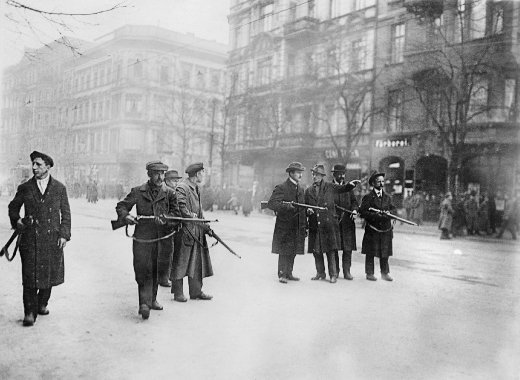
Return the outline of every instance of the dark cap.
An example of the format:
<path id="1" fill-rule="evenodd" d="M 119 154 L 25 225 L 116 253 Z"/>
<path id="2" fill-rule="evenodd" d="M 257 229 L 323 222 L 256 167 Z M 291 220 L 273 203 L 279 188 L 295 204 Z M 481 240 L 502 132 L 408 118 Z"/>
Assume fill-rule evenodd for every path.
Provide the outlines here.
<path id="1" fill-rule="evenodd" d="M 299 162 L 294 162 L 290 163 L 288 167 L 287 167 L 285 171 L 287 172 L 296 171 L 305 171 L 306 168 L 302 166 L 303 165 Z"/>
<path id="2" fill-rule="evenodd" d="M 174 170 L 170 170 L 165 173 L 165 179 L 181 179 L 182 177 L 178 175 L 178 171 Z"/>
<path id="3" fill-rule="evenodd" d="M 346 170 L 346 166 L 342 164 L 335 164 L 333 167 L 332 172 L 343 172 L 343 174 Z"/>
<path id="4" fill-rule="evenodd" d="M 318 164 L 311 169 L 311 172 L 316 173 L 321 175 L 326 176 L 324 165 Z"/>
<path id="5" fill-rule="evenodd" d="M 376 177 L 381 176 L 385 177 L 385 173 L 383 172 L 373 171 L 369 179 L 369 185 L 372 185 L 373 187 L 373 182 Z"/>
<path id="6" fill-rule="evenodd" d="M 37 151 L 33 151 L 30 155 L 31 162 L 32 161 L 33 161 L 37 158 L 41 158 L 45 163 L 47 165 L 50 167 L 53 167 L 53 159 L 49 156 L 43 153 Z"/>
<path id="7" fill-rule="evenodd" d="M 189 174 L 187 175 L 192 175 L 204 169 L 203 164 L 202 162 L 197 162 L 191 164 L 186 168 L 185 173 Z"/>
<path id="8" fill-rule="evenodd" d="M 151 161 L 146 164 L 146 170 L 165 171 L 169 170 L 168 169 L 168 166 L 164 164 L 160 161 Z"/>

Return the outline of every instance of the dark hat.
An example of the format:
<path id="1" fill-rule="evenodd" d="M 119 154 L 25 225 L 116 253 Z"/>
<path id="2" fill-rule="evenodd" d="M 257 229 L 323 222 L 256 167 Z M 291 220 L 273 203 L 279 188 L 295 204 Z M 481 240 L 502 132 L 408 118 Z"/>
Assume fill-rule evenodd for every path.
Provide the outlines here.
<path id="1" fill-rule="evenodd" d="M 335 164 L 331 172 L 345 172 L 346 170 L 346 166 L 342 164 Z"/>
<path id="2" fill-rule="evenodd" d="M 383 172 L 373 171 L 368 181 L 369 185 L 373 185 L 373 182 L 376 177 L 381 176 L 385 177 L 385 173 Z"/>
<path id="3" fill-rule="evenodd" d="M 165 179 L 181 179 L 182 177 L 178 175 L 178 171 L 174 170 L 170 170 L 165 173 Z"/>
<path id="4" fill-rule="evenodd" d="M 165 171 L 169 170 L 168 169 L 168 166 L 164 164 L 160 161 L 151 161 L 146 164 L 146 170 Z"/>
<path id="5" fill-rule="evenodd" d="M 322 175 L 325 176 L 326 176 L 324 165 L 318 164 L 311 169 L 311 172 L 317 173 Z"/>
<path id="6" fill-rule="evenodd" d="M 33 159 L 40 158 L 45 162 L 46 166 L 47 164 L 49 167 L 53 167 L 53 161 L 51 157 L 43 153 L 37 151 L 33 151 L 30 155 L 31 162 L 35 160 Z"/>
<path id="7" fill-rule="evenodd" d="M 189 175 L 195 174 L 199 171 L 204 169 L 203 164 L 202 162 L 191 163 L 186 169 L 185 172 L 186 173 Z"/>
<path id="8" fill-rule="evenodd" d="M 288 167 L 287 167 L 285 171 L 287 172 L 296 171 L 304 171 L 306 170 L 305 166 L 304 168 L 300 162 L 293 162 L 291 163 L 290 163 Z"/>

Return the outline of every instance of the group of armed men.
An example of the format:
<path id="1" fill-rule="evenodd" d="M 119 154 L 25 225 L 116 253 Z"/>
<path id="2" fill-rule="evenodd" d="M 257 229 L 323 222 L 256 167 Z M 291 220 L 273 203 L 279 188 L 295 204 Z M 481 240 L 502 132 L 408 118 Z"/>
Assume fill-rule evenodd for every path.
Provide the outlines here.
<path id="1" fill-rule="evenodd" d="M 288 180 L 276 186 L 266 206 L 277 213 L 271 252 L 278 254 L 278 278 L 281 283 L 300 280 L 292 274 L 295 256 L 304 253 L 305 240 L 308 234 L 308 251 L 314 254 L 317 272 L 313 280 L 326 279 L 324 254 L 327 258 L 330 282 L 335 283 L 338 277 L 339 250 L 343 251 L 342 262 L 343 276 L 349 280 L 353 279 L 350 271 L 352 250 L 357 250 L 354 219 L 359 213 L 366 221 L 362 250 L 366 257 L 365 270 L 367 280 L 376 281 L 374 274 L 374 256 L 379 258 L 382 278 L 390 282 L 388 258 L 392 255 L 392 228 L 389 213 L 395 209 L 389 196 L 383 191 L 384 173 L 374 172 L 368 181 L 374 190 L 364 196 L 359 207 L 352 191 L 360 181 L 345 182 L 345 166 L 339 164 L 332 167 L 333 181 L 325 181 L 326 174 L 323 165 L 317 165 L 312 168 L 313 184 L 304 191 L 299 184 L 305 169 L 300 162 L 292 162 L 286 169 Z M 113 222 L 113 228 L 135 224 L 133 239 L 133 266 L 138 289 L 138 312 L 144 320 L 149 318 L 151 310 L 162 310 L 163 306 L 157 301 L 158 285 L 171 287 L 174 301 L 186 302 L 187 298 L 183 292 L 183 278 L 188 276 L 189 298 L 199 300 L 212 300 L 211 296 L 202 291 L 203 279 L 213 274 L 206 236 L 214 234 L 203 215 L 200 187 L 204 177 L 204 167 L 202 162 L 193 163 L 186 168 L 187 178 L 182 180 L 176 171 L 159 161 L 146 163 L 148 182 L 133 188 L 116 206 L 118 220 Z M 50 314 L 47 307 L 53 287 L 64 283 L 64 247 L 71 237 L 71 216 L 66 187 L 50 175 L 49 171 L 54 165 L 52 158 L 43 153 L 35 151 L 30 154 L 33 177 L 20 185 L 8 208 L 11 224 L 18 238 L 12 258 L 19 247 L 21 257 L 24 313 L 23 326 L 33 326 L 37 316 Z M 23 205 L 26 216 L 19 216 Z M 136 215 L 130 214 L 134 206 Z"/>

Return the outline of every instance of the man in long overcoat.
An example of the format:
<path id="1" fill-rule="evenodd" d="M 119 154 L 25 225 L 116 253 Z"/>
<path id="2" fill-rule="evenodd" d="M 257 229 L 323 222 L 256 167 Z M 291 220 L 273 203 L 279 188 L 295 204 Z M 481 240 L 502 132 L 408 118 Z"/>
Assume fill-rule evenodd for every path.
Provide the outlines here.
<path id="1" fill-rule="evenodd" d="M 18 187 L 15 197 L 8 206 L 10 220 L 13 229 L 17 229 L 21 232 L 20 253 L 22 268 L 23 299 L 25 316 L 23 322 L 23 326 L 32 326 L 38 314 L 43 315 L 49 314 L 47 307 L 51 294 L 52 287 L 62 284 L 64 280 L 64 260 L 63 249 L 71 237 L 71 216 L 66 187 L 49 174 L 49 170 L 53 165 L 53 159 L 46 154 L 35 151 L 30 154 L 32 165 L 33 177 Z M 25 215 L 23 221 L 20 216 L 20 209 L 24 205 Z"/>
<path id="2" fill-rule="evenodd" d="M 146 168 L 149 179 L 145 184 L 132 188 L 129 194 L 124 199 L 117 203 L 116 210 L 119 220 L 127 224 L 135 224 L 133 247 L 133 262 L 135 278 L 138 285 L 139 305 L 139 312 L 143 319 L 149 319 L 150 309 L 157 310 L 163 310 L 162 305 L 157 301 L 158 283 L 158 255 L 170 255 L 172 250 L 173 234 L 176 223 L 168 223 L 160 216 L 179 216 L 176 195 L 174 191 L 165 185 L 164 178 L 168 167 L 160 161 L 153 161 L 146 164 Z M 135 205 L 137 216 L 147 216 L 152 218 L 138 220 L 129 213 Z"/>
<path id="3" fill-rule="evenodd" d="M 440 239 L 451 239 L 449 234 L 452 228 L 454 210 L 452 206 L 452 201 L 453 197 L 451 192 L 447 192 L 445 195 L 445 199 L 441 202 L 440 208 L 439 229 L 441 229 L 441 235 Z"/>
<path id="4" fill-rule="evenodd" d="M 313 185 L 305 190 L 305 203 L 312 206 L 324 207 L 327 210 L 318 210 L 308 209 L 309 219 L 309 229 L 308 252 L 313 254 L 317 272 L 316 276 L 311 279 L 314 280 L 326 279 L 324 259 L 324 253 L 327 257 L 328 269 L 331 283 L 336 283 L 338 274 L 338 266 L 336 257 L 339 246 L 337 239 L 339 232 L 339 220 L 336 212 L 334 199 L 335 195 L 345 193 L 353 189 L 359 181 L 356 180 L 342 185 L 324 181 L 326 175 L 325 170 L 323 165 L 315 165 L 311 170 L 313 178 Z"/>
<path id="5" fill-rule="evenodd" d="M 389 276 L 389 257 L 393 255 L 392 242 L 393 234 L 391 218 L 381 213 L 368 210 L 371 208 L 387 212 L 395 211 L 395 207 L 390 196 L 384 192 L 384 179 L 385 173 L 379 172 L 374 172 L 369 179 L 369 183 L 374 189 L 363 197 L 359 211 L 361 215 L 365 220 L 365 231 L 362 244 L 362 254 L 365 254 L 365 270 L 367 280 L 373 281 L 377 280 L 374 274 L 374 257 L 378 257 L 380 262 L 381 277 L 385 280 L 390 281 L 394 280 Z"/>
<path id="6" fill-rule="evenodd" d="M 334 204 L 353 213 L 351 214 L 336 207 L 336 213 L 339 219 L 339 227 L 337 239 L 338 243 L 338 250 L 342 250 L 342 267 L 344 278 L 348 280 L 354 280 L 350 272 L 352 256 L 352 251 L 357 251 L 356 236 L 356 227 L 355 220 L 359 207 L 357 199 L 352 190 L 345 193 L 339 193 L 334 195 Z M 333 167 L 332 173 L 334 178 L 333 183 L 341 185 L 345 183 L 345 175 L 346 169 L 345 165 L 338 164 Z M 335 258 L 339 267 L 339 256 L 337 252 Z"/>
<path id="7" fill-rule="evenodd" d="M 210 300 L 214 297 L 202 292 L 203 279 L 213 275 L 212 266 L 205 234 L 211 234 L 211 228 L 206 224 L 195 222 L 183 222 L 174 239 L 175 244 L 171 275 L 172 285 L 171 291 L 174 295 L 174 300 L 181 302 L 188 301 L 183 292 L 183 278 L 188 276 L 189 291 L 190 299 Z M 204 218 L 201 199 L 201 190 L 199 186 L 203 179 L 204 169 L 202 162 L 197 162 L 188 166 L 185 171 L 189 177 L 181 182 L 176 186 L 177 199 L 181 216 L 185 218 Z"/>
<path id="8" fill-rule="evenodd" d="M 272 244 L 272 253 L 279 255 L 278 260 L 278 277 L 280 282 L 286 284 L 288 280 L 295 281 L 299 281 L 298 277 L 293 276 L 294 261 L 297 254 L 304 255 L 305 242 L 307 227 L 306 209 L 292 205 L 289 202 L 304 203 L 304 191 L 299 184 L 302 177 L 302 173 L 305 169 L 300 162 L 293 162 L 285 169 L 289 176 L 286 181 L 280 184 L 276 185 L 268 202 L 267 207 L 276 213 L 276 219 Z"/>

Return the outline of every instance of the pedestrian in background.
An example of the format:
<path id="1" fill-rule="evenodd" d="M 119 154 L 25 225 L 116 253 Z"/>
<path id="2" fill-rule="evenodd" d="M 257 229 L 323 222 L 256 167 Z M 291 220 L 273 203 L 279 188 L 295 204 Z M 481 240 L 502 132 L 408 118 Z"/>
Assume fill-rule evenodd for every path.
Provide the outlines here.
<path id="1" fill-rule="evenodd" d="M 149 179 L 146 183 L 131 189 L 130 193 L 116 205 L 116 211 L 120 222 L 129 225 L 136 225 L 134 234 L 133 249 L 133 262 L 135 278 L 138 285 L 139 313 L 143 319 L 148 319 L 150 315 L 150 310 L 162 310 L 163 306 L 157 301 L 158 283 L 158 257 L 168 256 L 172 252 L 173 232 L 177 223 L 168 223 L 160 216 L 180 216 L 175 192 L 164 184 L 164 179 L 168 166 L 159 161 L 153 161 L 146 164 L 146 168 Z M 138 220 L 129 213 L 135 205 L 137 216 L 146 216 L 154 218 Z"/>
<path id="2" fill-rule="evenodd" d="M 351 214 L 338 208 L 335 210 L 339 220 L 339 224 L 337 240 L 338 244 L 338 250 L 342 250 L 341 266 L 344 278 L 348 280 L 353 280 L 350 270 L 351 269 L 352 251 L 357 251 L 356 236 L 356 228 L 355 219 L 358 213 L 359 205 L 353 190 L 344 193 L 334 194 L 334 204 L 353 213 Z M 345 165 L 339 164 L 335 164 L 332 169 L 333 179 L 333 183 L 340 185 L 345 184 L 345 177 L 346 169 Z M 336 261 L 339 267 L 339 253 L 335 251 Z M 339 276 L 339 268 L 338 273 Z"/>
<path id="3" fill-rule="evenodd" d="M 491 232 L 489 214 L 489 198 L 484 194 L 480 197 L 479 204 L 478 214 L 477 221 L 477 234 L 483 233 L 489 235 Z"/>
<path id="4" fill-rule="evenodd" d="M 439 229 L 441 229 L 441 235 L 440 239 L 451 239 L 450 234 L 451 228 L 452 230 L 452 225 L 454 210 L 452 206 L 452 201 L 453 197 L 451 192 L 446 192 L 444 199 L 441 203 L 440 208 Z"/>
<path id="5" fill-rule="evenodd" d="M 510 198 L 506 193 L 505 200 L 505 208 L 503 218 L 502 225 L 499 232 L 495 238 L 501 238 L 506 230 L 510 232 L 514 241 L 517 239 L 517 235 L 516 235 L 520 213 L 519 207 L 518 200 L 514 195 Z"/>
<path id="6" fill-rule="evenodd" d="M 362 246 L 362 254 L 365 254 L 365 270 L 367 280 L 373 281 L 377 280 L 374 274 L 375 265 L 374 258 L 378 257 L 380 262 L 381 278 L 387 281 L 394 281 L 389 274 L 389 257 L 393 255 L 393 248 L 392 243 L 393 235 L 391 218 L 380 212 L 371 211 L 370 208 L 386 212 L 391 212 L 396 209 L 392 202 L 391 198 L 384 190 L 384 181 L 385 173 L 381 172 L 373 172 L 369 179 L 369 184 L 373 187 L 372 191 L 363 197 L 359 211 L 366 223 Z"/>
<path id="7" fill-rule="evenodd" d="M 466 197 L 464 204 L 465 213 L 466 219 L 466 224 L 468 235 L 475 235 L 475 234 L 479 235 L 477 228 L 478 208 L 478 204 L 476 198 L 476 193 L 473 189 Z"/>
<path id="8" fill-rule="evenodd" d="M 412 221 L 416 222 L 418 225 L 422 225 L 423 221 L 424 209 L 425 199 L 423 193 L 419 191 L 417 191 L 412 197 L 410 201 L 411 205 L 411 213 L 410 217 Z"/>
<path id="9" fill-rule="evenodd" d="M 491 193 L 489 197 L 488 206 L 488 214 L 490 225 L 490 233 L 495 235 L 496 231 L 496 211 L 495 194 Z"/>
<path id="10" fill-rule="evenodd" d="M 466 227 L 466 220 L 464 204 L 464 196 L 461 196 L 459 200 L 454 196 L 452 204 L 454 204 L 453 226 L 452 227 L 453 233 L 453 237 L 460 236 L 464 236 L 464 231 Z"/>
<path id="11" fill-rule="evenodd" d="M 304 191 L 299 184 L 302 177 L 302 173 L 305 169 L 300 162 L 291 162 L 285 171 L 288 175 L 287 180 L 280 184 L 276 185 L 268 202 L 267 207 L 276 213 L 276 219 L 273 236 L 272 247 L 272 253 L 278 254 L 278 274 L 279 282 L 285 284 L 289 281 L 299 281 L 299 278 L 293 275 L 294 261 L 297 254 L 303 255 L 305 248 L 305 240 L 307 232 L 307 221 L 305 208 L 296 207 L 289 202 L 305 203 Z"/>
<path id="12" fill-rule="evenodd" d="M 63 250 L 71 237 L 71 216 L 66 187 L 50 175 L 49 171 L 54 165 L 52 158 L 44 153 L 33 151 L 30 155 L 32 166 L 33 177 L 25 183 L 19 185 L 14 198 L 8 205 L 8 212 L 12 228 L 20 231 L 21 235 L 19 248 L 22 266 L 22 278 L 24 313 L 23 326 L 33 326 L 38 315 L 46 315 L 50 313 L 47 307 L 51 294 L 52 288 L 64 283 L 64 257 Z M 21 219 L 20 212 L 23 205 L 25 216 Z"/>
<path id="13" fill-rule="evenodd" d="M 174 240 L 174 252 L 171 277 L 172 283 L 171 291 L 174 295 L 174 300 L 180 302 L 188 301 L 183 292 L 183 278 L 188 276 L 189 295 L 191 299 L 210 300 L 214 297 L 202 292 L 203 279 L 213 275 L 213 271 L 206 238 L 206 234 L 211 235 L 211 229 L 207 224 L 198 222 L 183 222 L 180 229 L 176 234 Z M 188 175 L 188 178 L 180 182 L 176 188 L 177 199 L 180 215 L 184 218 L 193 218 L 204 219 L 200 185 L 203 181 L 204 175 L 204 166 L 202 162 L 196 162 L 188 166 L 185 171 Z"/>

